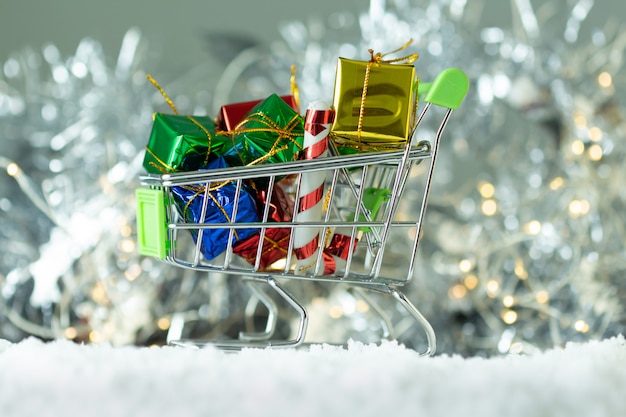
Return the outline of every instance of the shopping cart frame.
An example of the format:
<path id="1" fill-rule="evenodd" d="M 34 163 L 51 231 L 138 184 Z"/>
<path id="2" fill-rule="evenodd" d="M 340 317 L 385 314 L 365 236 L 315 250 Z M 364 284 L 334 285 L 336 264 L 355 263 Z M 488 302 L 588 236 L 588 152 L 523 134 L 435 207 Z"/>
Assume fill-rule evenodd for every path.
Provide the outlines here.
<path id="1" fill-rule="evenodd" d="M 140 253 L 157 257 L 168 263 L 184 268 L 240 276 L 249 286 L 254 295 L 246 309 L 246 315 L 252 314 L 259 301 L 269 312 L 265 329 L 261 332 L 241 332 L 238 340 L 210 342 L 216 346 L 225 349 L 240 349 L 244 347 L 295 347 L 303 344 L 308 323 L 308 314 L 305 307 L 279 283 L 283 280 L 294 279 L 347 284 L 378 313 L 383 324 L 384 338 L 394 338 L 393 327 L 383 311 L 365 294 L 364 289 L 392 296 L 415 320 L 426 335 L 427 347 L 422 355 L 433 355 L 436 348 L 436 336 L 429 322 L 399 288 L 411 281 L 414 274 L 416 257 L 441 137 L 451 114 L 461 103 L 469 87 L 467 76 L 460 70 L 453 68 L 441 72 L 431 84 L 421 84 L 421 97 L 425 105 L 417 117 L 411 136 L 403 150 L 341 155 L 331 142 L 331 156 L 310 160 L 157 175 L 141 176 L 143 188 L 137 190 L 138 212 L 137 230 Z M 268 207 L 259 222 L 203 223 L 190 223 L 181 218 L 172 199 L 171 188 L 202 184 L 207 191 L 215 184 L 227 182 L 235 185 L 237 202 L 245 182 L 262 178 L 266 183 L 269 196 L 280 178 L 295 176 L 294 214 L 299 209 L 301 176 L 321 172 L 327 176 L 328 198 L 325 216 L 317 221 L 300 221 L 296 218 L 289 222 L 268 223 Z M 240 229 L 258 228 L 260 235 L 257 255 L 261 254 L 265 233 L 270 228 L 287 228 L 292 232 L 305 227 L 320 230 L 320 236 L 326 236 L 331 230 L 348 229 L 350 234 L 348 255 L 340 273 L 325 274 L 322 254 L 325 242 L 320 238 L 316 265 L 305 273 L 296 273 L 290 261 L 294 252 L 294 239 L 290 238 L 284 267 L 280 269 L 262 270 L 258 260 L 252 265 L 242 265 L 233 254 L 233 235 Z M 387 240 L 394 229 L 412 229 L 414 236 L 409 252 L 408 268 L 403 276 L 383 276 L 381 272 Z M 397 220 L 396 215 L 411 168 L 427 161 L 428 165 L 423 173 L 424 185 L 417 218 L 409 221 Z M 293 338 L 289 340 L 272 340 L 276 326 L 277 306 L 265 290 L 270 289 L 294 309 L 300 319 Z M 382 170 L 389 189 L 380 214 L 364 204 L 365 185 L 374 169 Z M 201 245 L 203 232 L 212 229 L 228 229 L 230 233 L 226 250 L 219 260 L 205 261 L 202 256 Z M 416 130 L 432 105 L 445 108 L 445 113 L 432 140 L 415 143 Z M 355 204 L 353 217 L 348 219 L 332 217 L 333 197 L 338 194 L 337 187 L 353 197 Z M 366 235 L 368 242 L 366 269 L 358 271 L 353 265 L 357 235 Z M 177 241 L 186 230 L 194 230 L 198 234 L 192 256 L 183 256 L 178 252 Z M 197 342 L 169 340 L 172 344 L 198 345 Z M 205 192 L 203 199 L 203 217 L 208 199 Z M 231 218 L 237 217 L 237 203 L 235 204 Z"/>

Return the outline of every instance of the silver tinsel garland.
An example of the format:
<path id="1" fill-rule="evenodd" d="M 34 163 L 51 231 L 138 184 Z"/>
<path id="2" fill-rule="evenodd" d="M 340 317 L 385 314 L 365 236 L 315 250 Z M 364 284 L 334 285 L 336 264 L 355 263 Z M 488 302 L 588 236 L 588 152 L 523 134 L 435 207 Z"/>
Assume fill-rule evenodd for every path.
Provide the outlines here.
<path id="1" fill-rule="evenodd" d="M 337 56 L 367 60 L 367 50 L 392 51 L 411 38 L 420 57 L 415 66 L 421 79 L 429 81 L 440 71 L 451 66 L 464 68 L 473 83 L 469 95 L 449 127 L 437 167 L 420 252 L 420 267 L 410 288 L 411 296 L 433 322 L 439 338 L 439 350 L 467 355 L 529 352 L 566 343 L 610 336 L 624 331 L 624 227 L 620 219 L 625 207 L 623 148 L 625 137 L 624 105 L 617 93 L 626 42 L 618 21 L 609 21 L 602 27 L 584 27 L 595 2 L 583 0 L 560 5 L 519 0 L 511 0 L 512 23 L 485 27 L 480 20 L 484 3 L 460 0 L 418 1 L 372 1 L 369 10 L 359 15 L 339 12 L 327 18 L 285 23 L 282 28 L 283 40 L 272 47 L 273 77 L 285 78 L 289 62 L 301 68 L 300 86 L 303 99 L 330 98 Z M 242 89 L 259 86 L 258 77 L 243 78 Z M 432 127 L 426 126 L 418 135 L 432 137 Z M 418 337 L 408 330 L 405 336 L 409 342 Z"/>
<path id="2" fill-rule="evenodd" d="M 357 15 L 341 11 L 326 17 L 285 23 L 281 28 L 282 37 L 268 51 L 256 45 L 240 52 L 202 97 L 180 97 L 189 110 L 197 100 L 213 116 L 220 105 L 284 91 L 294 63 L 303 103 L 316 99 L 331 99 L 337 56 L 366 59 L 369 48 L 386 53 L 414 38 L 411 48 L 421 55 L 415 66 L 421 79 L 427 81 L 447 67 L 461 67 L 472 79 L 470 94 L 449 125 L 435 174 L 415 279 L 407 288 L 411 298 L 434 324 L 439 340 L 439 351 L 468 355 L 525 352 L 624 332 L 624 227 L 620 219 L 626 207 L 626 190 L 619 181 L 623 176 L 624 110 L 617 85 L 626 39 L 614 23 L 582 33 L 594 1 L 582 0 L 559 7 L 522 0 L 511 0 L 513 23 L 486 27 L 480 21 L 482 3 L 462 0 L 371 2 L 369 10 Z M 63 60 L 54 46 L 18 53 L 4 63 L 0 80 L 0 163 L 5 177 L 0 183 L 0 337 L 16 340 L 30 334 L 46 338 L 65 337 L 81 341 L 143 344 L 160 343 L 184 333 L 202 335 L 237 329 L 245 297 L 230 280 L 171 269 L 134 253 L 134 194 L 152 113 L 161 104 L 145 81 L 143 44 L 137 31 L 128 31 L 115 68 L 108 68 L 98 43 L 84 39 L 73 56 Z M 309 294 L 312 309 L 333 324 L 313 326 L 310 336 L 327 340 L 347 336 L 368 340 L 381 329 L 357 298 L 340 287 L 328 290 L 308 285 L 293 290 Z M 381 300 L 404 343 L 420 343 L 400 312 Z M 197 81 L 190 77 L 162 86 L 172 94 Z M 425 124 L 418 135 L 431 138 L 433 126 Z"/>
<path id="3" fill-rule="evenodd" d="M 0 163 L 2 179 L 0 183 L 0 337 L 15 340 L 31 335 L 47 339 L 63 338 L 92 343 L 107 342 L 115 345 L 165 343 L 174 326 L 175 337 L 228 327 L 229 311 L 223 306 L 239 297 L 221 280 L 207 280 L 205 275 L 169 268 L 152 259 L 141 257 L 136 253 L 134 189 L 139 186 L 138 177 L 142 171 L 141 162 L 155 107 L 155 92 L 145 79 L 146 44 L 136 29 L 127 31 L 115 67 L 108 66 L 99 42 L 84 38 L 71 58 L 62 58 L 54 44 L 45 45 L 41 51 L 27 50 L 17 52 L 4 63 L 0 80 Z"/>

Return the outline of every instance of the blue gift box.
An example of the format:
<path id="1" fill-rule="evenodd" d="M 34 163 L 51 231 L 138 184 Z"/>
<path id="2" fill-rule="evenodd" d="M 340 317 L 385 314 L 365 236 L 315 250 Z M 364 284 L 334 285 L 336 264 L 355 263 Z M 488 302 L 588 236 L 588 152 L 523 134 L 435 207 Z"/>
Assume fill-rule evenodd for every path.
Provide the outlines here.
<path id="1" fill-rule="evenodd" d="M 177 209 L 186 223 L 208 224 L 213 223 L 236 223 L 255 222 L 259 221 L 255 199 L 253 190 L 242 182 L 238 199 L 236 217 L 233 218 L 237 187 L 235 182 L 209 184 L 208 193 L 205 184 L 198 184 L 170 187 Z M 222 228 L 207 228 L 203 229 L 200 249 L 204 257 L 210 261 L 225 251 L 228 246 L 230 227 Z M 232 239 L 233 245 L 237 242 L 260 232 L 259 228 L 235 228 Z M 218 158 L 208 164 L 204 169 L 210 169 L 223 168 L 228 166 L 223 158 Z M 206 195 L 207 201 L 205 219 L 201 223 L 202 206 Z M 190 229 L 194 242 L 198 239 L 199 229 Z"/>

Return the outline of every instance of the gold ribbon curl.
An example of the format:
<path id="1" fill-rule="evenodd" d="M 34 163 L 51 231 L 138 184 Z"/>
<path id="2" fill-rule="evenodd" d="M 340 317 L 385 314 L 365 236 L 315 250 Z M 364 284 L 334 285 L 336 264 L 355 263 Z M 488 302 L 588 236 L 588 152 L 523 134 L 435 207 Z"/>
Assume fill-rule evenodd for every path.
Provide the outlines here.
<path id="1" fill-rule="evenodd" d="M 186 115 L 185 117 L 198 127 L 207 136 L 208 149 L 204 159 L 204 166 L 208 163 L 209 156 L 211 152 L 212 143 L 213 137 L 208 130 L 192 116 Z M 179 115 L 177 108 L 164 90 L 150 74 L 147 74 L 146 77 L 150 82 L 160 93 L 175 115 Z M 146 150 L 161 166 L 151 161 L 150 160 L 149 165 L 164 173 L 175 171 L 177 170 L 170 166 L 158 157 L 153 151 L 146 147 Z"/>
<path id="2" fill-rule="evenodd" d="M 296 82 L 296 66 L 292 64 L 291 68 L 290 85 L 290 90 L 291 94 L 294 98 L 294 101 L 299 114 L 300 106 L 300 95 L 298 86 Z"/>

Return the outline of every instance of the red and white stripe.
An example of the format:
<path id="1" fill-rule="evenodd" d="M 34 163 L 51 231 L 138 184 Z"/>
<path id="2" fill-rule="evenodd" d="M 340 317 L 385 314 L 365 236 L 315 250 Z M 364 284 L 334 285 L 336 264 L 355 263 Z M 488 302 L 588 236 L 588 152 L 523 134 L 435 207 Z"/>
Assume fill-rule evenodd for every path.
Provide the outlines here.
<path id="1" fill-rule="evenodd" d="M 306 110 L 303 145 L 303 159 L 308 160 L 326 157 L 328 153 L 328 137 L 335 112 L 325 103 L 321 101 L 313 101 Z M 299 222 L 320 222 L 323 218 L 324 185 L 326 176 L 325 171 L 315 171 L 301 174 L 298 211 L 294 215 L 294 221 Z M 312 274 L 314 272 L 320 243 L 322 228 L 312 227 L 296 227 L 293 234 L 294 244 L 294 250 L 297 260 L 294 273 L 302 275 Z"/>

